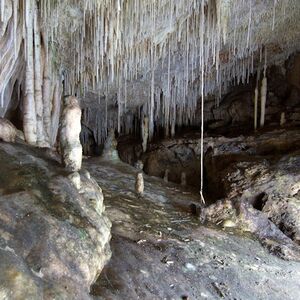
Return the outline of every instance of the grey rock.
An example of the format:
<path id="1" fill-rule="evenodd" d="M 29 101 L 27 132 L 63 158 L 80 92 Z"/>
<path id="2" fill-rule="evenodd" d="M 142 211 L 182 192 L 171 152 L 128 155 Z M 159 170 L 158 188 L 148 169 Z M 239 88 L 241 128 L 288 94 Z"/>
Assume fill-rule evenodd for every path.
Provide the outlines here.
<path id="1" fill-rule="evenodd" d="M 89 292 L 90 285 L 95 281 L 111 255 L 109 244 L 111 223 L 104 213 L 103 197 L 101 189 L 92 177 L 78 174 L 74 177 L 81 177 L 81 185 L 79 191 L 70 180 L 62 167 L 54 160 L 50 158 L 39 149 L 33 149 L 24 145 L 12 145 L 0 143 L 0 164 L 2 172 L 0 182 L 0 299 L 90 299 Z"/>

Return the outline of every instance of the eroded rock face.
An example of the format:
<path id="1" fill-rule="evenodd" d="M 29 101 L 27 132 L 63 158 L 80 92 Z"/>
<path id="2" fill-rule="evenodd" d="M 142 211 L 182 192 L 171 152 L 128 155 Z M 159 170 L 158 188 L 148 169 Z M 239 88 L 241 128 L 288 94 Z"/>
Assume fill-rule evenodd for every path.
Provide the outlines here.
<path id="1" fill-rule="evenodd" d="M 273 252 L 286 259 L 300 260 L 299 234 L 300 230 L 300 195 L 299 191 L 300 173 L 300 155 L 299 150 L 300 136 L 298 131 L 288 131 L 282 130 L 268 133 L 255 137 L 245 138 L 238 143 L 233 139 L 213 144 L 213 152 L 206 159 L 206 164 L 209 176 L 214 181 L 213 185 L 223 190 L 224 200 L 220 200 L 201 211 L 201 218 L 206 221 L 224 225 L 229 220 L 239 229 L 253 233 Z"/>
<path id="2" fill-rule="evenodd" d="M 25 146 L 0 143 L 0 163 L 1 167 L 0 186 L 0 299 L 89 299 L 89 287 L 95 281 L 111 255 L 109 244 L 111 224 L 104 211 L 102 190 L 91 176 L 85 171 L 69 176 L 51 156 L 37 149 L 31 149 Z"/>
<path id="3" fill-rule="evenodd" d="M 197 187 L 200 182 L 200 160 L 197 152 L 197 148 L 198 144 L 196 140 L 195 143 L 190 144 L 187 140 L 183 139 L 184 140 L 177 140 L 175 144 L 172 140 L 161 144 L 158 149 L 151 151 L 144 156 L 145 162 L 145 172 L 150 175 L 158 176 L 159 177 L 163 177 L 166 171 L 169 170 L 168 175 L 168 180 L 172 182 L 181 183 L 181 176 L 182 172 L 186 172 L 186 182 L 188 185 Z"/>

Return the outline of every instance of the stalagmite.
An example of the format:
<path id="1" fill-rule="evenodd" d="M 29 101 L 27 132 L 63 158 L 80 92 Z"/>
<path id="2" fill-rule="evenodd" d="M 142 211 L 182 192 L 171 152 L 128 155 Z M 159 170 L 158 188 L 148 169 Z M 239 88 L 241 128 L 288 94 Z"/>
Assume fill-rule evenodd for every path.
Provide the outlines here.
<path id="1" fill-rule="evenodd" d="M 187 173 L 183 172 L 181 174 L 181 184 L 182 186 L 186 186 L 187 182 L 186 181 L 186 174 Z"/>
<path id="2" fill-rule="evenodd" d="M 118 161 L 119 159 L 119 157 L 117 149 L 117 141 L 115 137 L 115 132 L 113 128 L 112 127 L 109 131 L 109 132 L 104 144 L 104 148 L 103 150 L 102 157 L 108 160 Z"/>
<path id="3" fill-rule="evenodd" d="M 264 72 L 264 76 L 262 80 L 261 87 L 261 106 L 260 123 L 260 127 L 264 127 L 265 119 L 265 114 L 267 95 L 267 79 L 266 75 L 267 63 L 267 52 L 265 48 L 265 55 Z"/>
<path id="4" fill-rule="evenodd" d="M 142 132 L 142 144 L 143 152 L 146 152 L 147 148 L 148 139 L 149 135 L 149 119 L 148 117 L 144 117 L 142 123 L 141 134 Z"/>
<path id="5" fill-rule="evenodd" d="M 64 98 L 64 106 L 62 114 L 60 130 L 60 149 L 62 158 L 62 162 L 67 170 L 75 172 L 81 169 L 82 157 L 82 148 L 79 137 L 81 130 L 81 109 L 76 98 L 71 96 Z"/>
<path id="6" fill-rule="evenodd" d="M 166 169 L 164 175 L 164 179 L 163 177 L 164 181 L 165 182 L 167 182 L 165 183 L 169 182 L 169 171 L 170 173 L 169 169 Z"/>
<path id="7" fill-rule="evenodd" d="M 282 112 L 280 118 L 280 126 L 284 126 L 286 123 L 286 121 L 285 112 Z"/>
<path id="8" fill-rule="evenodd" d="M 144 166 L 143 161 L 139 160 L 135 163 L 135 168 L 141 171 L 143 170 Z"/>
<path id="9" fill-rule="evenodd" d="M 137 194 L 141 196 L 142 194 L 143 196 L 144 190 L 144 183 L 143 174 L 142 172 L 138 172 L 136 175 L 135 190 Z"/>
<path id="10" fill-rule="evenodd" d="M 260 123 L 260 127 L 264 127 L 265 119 L 266 100 L 267 96 L 267 79 L 265 76 L 262 81 L 261 90 L 261 110 Z"/>

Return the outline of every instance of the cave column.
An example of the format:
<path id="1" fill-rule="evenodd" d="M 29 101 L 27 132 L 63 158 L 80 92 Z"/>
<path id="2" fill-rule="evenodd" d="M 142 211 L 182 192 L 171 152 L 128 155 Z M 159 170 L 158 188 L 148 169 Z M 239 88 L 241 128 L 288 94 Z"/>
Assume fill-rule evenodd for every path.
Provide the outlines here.
<path id="1" fill-rule="evenodd" d="M 41 43 L 40 28 L 39 23 L 38 8 L 35 0 L 34 15 L 34 81 L 35 101 L 36 117 L 37 121 L 36 125 L 37 129 L 37 146 L 46 146 L 44 134 L 43 113 L 42 85 L 42 66 L 44 65 L 44 61 L 42 61 L 41 50 Z"/>
<path id="2" fill-rule="evenodd" d="M 24 133 L 26 142 L 30 144 L 35 145 L 37 141 L 37 124 L 34 94 L 34 72 L 33 37 L 33 19 L 34 9 L 33 0 L 27 0 L 25 3 L 25 15 L 26 37 L 25 41 L 26 53 L 26 60 L 25 83 L 25 93 L 23 109 L 23 121 Z"/>

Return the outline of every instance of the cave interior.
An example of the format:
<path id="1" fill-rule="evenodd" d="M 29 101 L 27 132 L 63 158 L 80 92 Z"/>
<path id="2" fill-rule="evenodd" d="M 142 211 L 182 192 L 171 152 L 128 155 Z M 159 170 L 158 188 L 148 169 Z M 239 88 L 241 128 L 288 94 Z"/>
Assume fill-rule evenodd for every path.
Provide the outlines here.
<path id="1" fill-rule="evenodd" d="M 0 300 L 43 299 L 285 299 L 300 299 L 300 0 L 19 0 L 0 0 Z"/>

